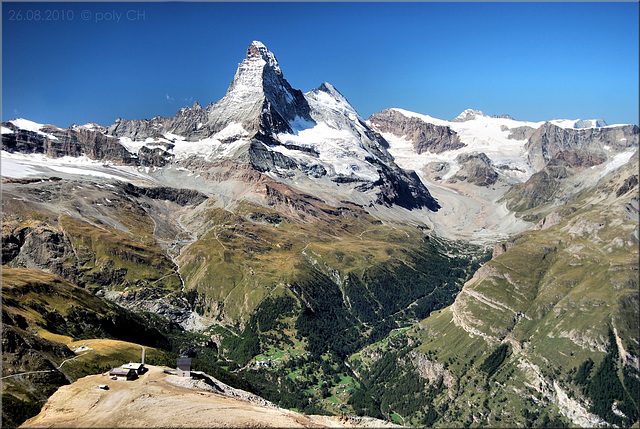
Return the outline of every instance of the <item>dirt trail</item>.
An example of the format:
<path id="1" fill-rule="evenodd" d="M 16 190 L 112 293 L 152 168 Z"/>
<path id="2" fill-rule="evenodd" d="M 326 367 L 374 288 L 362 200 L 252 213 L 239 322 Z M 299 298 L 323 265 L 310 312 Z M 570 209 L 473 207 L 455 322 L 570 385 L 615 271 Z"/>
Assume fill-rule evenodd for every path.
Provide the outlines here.
<path id="1" fill-rule="evenodd" d="M 194 383 L 164 373 L 161 367 L 149 366 L 150 370 L 136 381 L 112 380 L 107 376 L 95 375 L 85 377 L 70 385 L 61 387 L 46 403 L 40 414 L 25 422 L 21 427 L 206 427 L 365 427 L 378 427 L 387 422 L 355 419 L 342 419 L 338 417 L 308 416 L 275 407 L 264 406 L 245 400 L 197 388 Z M 109 390 L 98 389 L 101 384 L 107 385 Z"/>

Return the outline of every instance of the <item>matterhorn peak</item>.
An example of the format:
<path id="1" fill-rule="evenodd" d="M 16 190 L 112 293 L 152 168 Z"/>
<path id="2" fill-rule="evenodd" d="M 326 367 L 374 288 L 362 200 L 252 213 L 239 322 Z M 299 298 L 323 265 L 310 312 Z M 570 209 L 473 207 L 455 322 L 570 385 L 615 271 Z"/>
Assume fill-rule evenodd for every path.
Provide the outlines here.
<path id="1" fill-rule="evenodd" d="M 245 61 L 264 61 L 268 67 L 272 69 L 277 73 L 281 75 L 282 73 L 274 54 L 270 51 L 267 48 L 262 42 L 258 41 L 253 41 L 248 48 Z"/>

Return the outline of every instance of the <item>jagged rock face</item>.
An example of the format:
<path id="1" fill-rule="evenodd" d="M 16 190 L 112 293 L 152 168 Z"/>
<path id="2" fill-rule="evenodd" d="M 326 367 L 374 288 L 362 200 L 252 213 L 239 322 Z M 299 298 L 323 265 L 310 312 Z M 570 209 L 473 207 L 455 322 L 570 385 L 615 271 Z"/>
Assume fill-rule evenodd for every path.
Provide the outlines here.
<path id="1" fill-rule="evenodd" d="M 528 126 L 523 126 L 509 129 L 510 133 L 508 137 L 509 139 L 520 140 L 527 140 L 535 133 L 536 129 Z"/>
<path id="2" fill-rule="evenodd" d="M 430 194 L 421 181 L 415 172 L 406 173 L 398 168 L 395 172 L 385 165 L 381 163 L 381 173 L 380 180 L 372 185 L 378 185 L 381 189 L 376 202 L 388 206 L 395 204 L 408 209 L 415 209 L 425 207 L 432 211 L 437 211 L 441 206 Z"/>
<path id="3" fill-rule="evenodd" d="M 592 152 L 575 150 L 559 151 L 553 158 L 561 161 L 570 168 L 579 169 L 587 168 L 601 164 L 607 160 L 607 155 L 601 152 Z"/>
<path id="4" fill-rule="evenodd" d="M 12 153 L 16 152 L 25 153 L 39 153 L 52 158 L 67 156 L 79 157 L 84 156 L 94 160 L 107 160 L 126 165 L 136 165 L 137 161 L 116 139 L 105 135 L 100 132 L 81 128 L 63 130 L 52 126 L 42 126 L 42 132 L 37 132 L 21 129 L 10 122 L 5 122 L 1 125 L 9 129 L 14 133 L 2 133 L 2 150 Z"/>
<path id="5" fill-rule="evenodd" d="M 204 194 L 196 190 L 190 189 L 180 189 L 164 187 L 142 187 L 136 186 L 130 183 L 120 184 L 120 188 L 128 195 L 135 197 L 145 196 L 152 199 L 159 200 L 164 200 L 174 202 L 180 206 L 191 205 L 197 205 L 205 201 L 208 197 Z"/>
<path id="6" fill-rule="evenodd" d="M 418 118 L 410 118 L 393 109 L 386 109 L 381 112 L 372 115 L 368 120 L 377 127 L 379 131 L 391 133 L 398 137 L 404 137 L 412 142 L 415 149 L 418 154 L 426 152 L 439 153 L 449 150 L 454 150 L 466 146 L 460 140 L 455 131 L 446 126 L 440 126 L 428 123 Z"/>
<path id="7" fill-rule="evenodd" d="M 162 167 L 171 163 L 175 156 L 163 149 L 158 147 L 151 149 L 146 146 L 142 146 L 138 152 L 138 156 L 140 165 L 143 166 Z"/>
<path id="8" fill-rule="evenodd" d="M 639 128 L 635 125 L 626 125 L 614 127 L 579 129 L 567 129 L 546 122 L 529 139 L 525 147 L 529 151 L 528 160 L 533 167 L 539 170 L 559 152 L 570 150 L 577 150 L 602 153 L 608 148 L 613 151 L 620 152 L 638 145 L 638 138 Z"/>
<path id="9" fill-rule="evenodd" d="M 135 312 L 150 312 L 165 317 L 173 327 L 179 326 L 185 329 L 193 328 L 193 324 L 192 317 L 198 319 L 198 316 L 194 314 L 189 304 L 185 298 L 179 297 L 173 294 L 167 294 L 163 291 L 152 288 L 144 288 L 136 290 L 129 291 L 122 293 L 106 293 L 102 290 L 96 295 L 105 297 L 115 302 L 122 307 Z M 195 328 L 204 328 L 204 326 L 196 326 Z"/>
<path id="10" fill-rule="evenodd" d="M 472 152 L 474 153 L 461 154 L 456 158 L 456 162 L 460 165 L 460 170 L 452 177 L 455 179 L 468 182 L 480 186 L 488 186 L 494 184 L 498 178 L 498 174 L 494 168 L 490 159 L 484 153 Z"/>
<path id="11" fill-rule="evenodd" d="M 43 226 L 45 227 L 19 227 L 15 229 L 5 227 L 2 232 L 3 250 L 3 264 L 9 264 L 31 268 L 43 269 L 69 279 L 77 280 L 79 272 L 75 265 L 67 262 L 75 257 L 71 244 L 62 232 Z"/>
<path id="12" fill-rule="evenodd" d="M 298 118 L 312 122 L 309 112 L 309 106 L 301 91 L 293 89 L 285 79 L 274 55 L 262 43 L 255 41 L 247 48 L 246 58 L 239 64 L 236 74 L 225 95 L 221 100 L 202 109 L 197 103 L 191 108 L 181 109 L 176 116 L 169 118 L 158 117 L 151 120 L 138 120 L 130 121 L 120 119 L 107 129 L 110 134 L 121 137 L 127 137 L 133 140 L 142 140 L 156 133 L 171 133 L 183 136 L 190 141 L 194 141 L 209 137 L 233 123 L 240 124 L 248 136 L 268 136 L 273 133 L 292 132 L 290 123 Z"/>

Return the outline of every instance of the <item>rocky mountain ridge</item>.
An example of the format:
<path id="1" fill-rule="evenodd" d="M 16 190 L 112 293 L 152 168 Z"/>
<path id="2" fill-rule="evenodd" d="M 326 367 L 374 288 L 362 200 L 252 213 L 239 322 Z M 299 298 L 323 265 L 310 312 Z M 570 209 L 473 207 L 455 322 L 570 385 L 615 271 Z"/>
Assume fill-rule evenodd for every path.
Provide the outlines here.
<path id="1" fill-rule="evenodd" d="M 3 124 L 3 150 L 12 153 L 41 153 L 54 158 L 65 156 L 77 157 L 83 155 L 95 160 L 104 160 L 123 165 L 162 167 L 173 165 L 189 166 L 181 161 L 197 158 L 218 163 L 230 160 L 247 164 L 259 171 L 288 184 L 303 180 L 310 189 L 318 188 L 317 181 L 323 179 L 322 186 L 350 200 L 349 194 L 360 195 L 355 202 L 389 206 L 396 205 L 410 209 L 423 207 L 436 211 L 439 206 L 416 176 L 399 168 L 387 151 L 388 143 L 370 129 L 344 97 L 332 85 L 325 83 L 306 94 L 292 88 L 285 79 L 274 55 L 260 42 L 254 42 L 248 47 L 246 59 L 240 64 L 225 96 L 218 102 L 203 109 L 200 105 L 182 109 L 172 118 L 156 118 L 149 120 L 118 120 L 106 130 L 89 125 L 91 129 L 76 126 L 66 130 L 30 123 L 29 130 L 19 129 L 20 120 Z"/>

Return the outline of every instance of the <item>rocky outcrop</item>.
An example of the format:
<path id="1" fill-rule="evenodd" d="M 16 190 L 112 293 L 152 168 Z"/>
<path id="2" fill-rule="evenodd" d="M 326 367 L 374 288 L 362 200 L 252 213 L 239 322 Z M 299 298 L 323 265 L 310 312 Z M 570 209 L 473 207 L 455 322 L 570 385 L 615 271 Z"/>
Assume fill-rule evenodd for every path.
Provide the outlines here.
<path id="1" fill-rule="evenodd" d="M 119 184 L 120 189 L 128 195 L 134 197 L 139 197 L 143 196 L 157 200 L 165 200 L 173 202 L 181 206 L 193 205 L 197 205 L 208 199 L 207 195 L 194 189 L 180 189 L 160 186 L 156 187 L 140 187 L 127 182 Z"/>
<path id="2" fill-rule="evenodd" d="M 616 152 L 621 152 L 638 146 L 639 127 L 635 125 L 624 125 L 612 127 L 577 129 L 571 129 L 563 128 L 547 122 L 533 134 L 525 145 L 525 149 L 529 151 L 528 160 L 533 167 L 540 170 L 561 151 L 585 151 L 595 153 L 604 153 L 606 149 Z"/>
<path id="3" fill-rule="evenodd" d="M 593 152 L 581 150 L 564 150 L 566 151 L 561 151 L 555 154 L 553 158 L 558 160 L 569 168 L 576 169 L 582 169 L 587 168 L 601 164 L 607 160 L 606 154 L 602 152 Z"/>
<path id="4" fill-rule="evenodd" d="M 257 140 L 253 140 L 247 149 L 246 155 L 243 156 L 244 159 L 248 159 L 248 161 L 252 167 L 261 172 L 267 172 L 271 171 L 277 173 L 279 169 L 288 170 L 295 169 L 299 166 L 294 160 L 279 152 L 268 150 L 264 143 Z"/>
<path id="5" fill-rule="evenodd" d="M 45 226 L 22 227 L 13 228 L 9 225 L 5 225 L 2 231 L 2 258 L 3 264 L 45 270 L 76 282 L 80 274 L 77 268 L 76 257 L 70 242 L 61 231 Z"/>
<path id="6" fill-rule="evenodd" d="M 504 197 L 508 202 L 508 209 L 520 212 L 539 207 L 545 204 L 550 203 L 557 199 L 568 198 L 576 192 L 572 180 L 578 173 L 594 166 L 604 163 L 607 159 L 607 155 L 603 152 L 594 152 L 586 150 L 564 150 L 556 153 L 541 170 L 534 174 L 525 182 L 514 186 Z"/>
<path id="7" fill-rule="evenodd" d="M 518 184 L 509 190 L 505 196 L 509 210 L 519 212 L 535 208 L 551 202 L 557 197 L 562 190 L 562 181 L 570 176 L 570 172 L 561 160 L 553 160 L 540 171 L 534 174 L 524 183 Z"/>
<path id="8" fill-rule="evenodd" d="M 152 313 L 162 316 L 167 319 L 172 327 L 191 331 L 195 331 L 206 328 L 206 324 L 202 323 L 200 316 L 193 312 L 189 303 L 185 298 L 179 297 L 174 294 L 169 294 L 164 290 L 151 287 L 146 287 L 140 289 L 123 292 L 118 292 L 100 291 L 98 295 L 106 298 L 129 310 L 137 313 L 144 312 Z"/>
<path id="9" fill-rule="evenodd" d="M 416 152 L 419 154 L 426 152 L 437 153 L 441 153 L 445 151 L 458 149 L 465 146 L 460 140 L 456 132 L 447 126 L 440 126 L 428 123 L 416 117 L 407 117 L 395 109 L 386 109 L 381 112 L 374 114 L 367 120 L 375 126 L 378 131 L 390 133 L 398 137 L 403 137 L 412 142 Z"/>
<path id="10" fill-rule="evenodd" d="M 494 184 L 498 178 L 498 174 L 494 168 L 492 162 L 484 153 L 472 152 L 472 153 L 459 154 L 455 161 L 460 165 L 460 170 L 453 176 L 451 180 L 456 180 L 465 181 L 478 186 L 488 186 Z"/>
<path id="11" fill-rule="evenodd" d="M 57 158 L 65 156 L 77 157 L 84 156 L 94 160 L 103 160 L 125 165 L 137 165 L 137 160 L 120 143 L 117 139 L 105 135 L 97 131 L 90 130 L 80 127 L 73 129 L 62 129 L 52 126 L 43 126 L 39 132 L 20 129 L 11 122 L 5 122 L 1 125 L 13 131 L 13 133 L 2 133 L 2 149 L 8 152 L 33 153 L 42 154 L 52 158 Z"/>
<path id="12" fill-rule="evenodd" d="M 528 126 L 522 126 L 510 129 L 505 126 L 504 129 L 506 131 L 508 130 L 510 132 L 508 136 L 509 139 L 520 140 L 527 140 L 535 133 L 536 129 Z"/>
<path id="13" fill-rule="evenodd" d="M 415 366 L 418 373 L 422 378 L 429 380 L 430 383 L 434 384 L 442 380 L 443 385 L 450 389 L 455 385 L 455 380 L 449 371 L 445 368 L 443 364 L 431 361 L 423 354 L 413 349 L 409 354 L 410 359 L 414 366 Z M 455 393 L 450 391 L 450 397 L 454 397 Z"/>
<path id="14" fill-rule="evenodd" d="M 141 166 L 162 167 L 171 163 L 176 156 L 159 147 L 151 148 L 146 146 L 142 146 L 138 152 L 139 163 Z"/>

